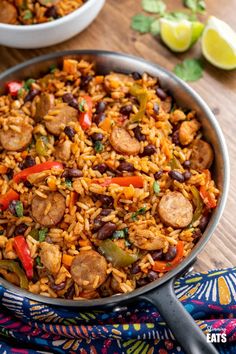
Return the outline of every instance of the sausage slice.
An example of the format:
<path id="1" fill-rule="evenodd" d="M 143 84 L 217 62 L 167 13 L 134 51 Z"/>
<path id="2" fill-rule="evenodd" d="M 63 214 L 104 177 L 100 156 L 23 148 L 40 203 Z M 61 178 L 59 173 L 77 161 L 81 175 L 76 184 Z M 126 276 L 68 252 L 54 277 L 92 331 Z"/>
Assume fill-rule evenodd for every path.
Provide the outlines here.
<path id="1" fill-rule="evenodd" d="M 189 225 L 192 220 L 193 214 L 193 209 L 192 205 L 188 199 L 183 196 L 180 192 L 175 191 L 173 192 L 169 192 L 163 195 L 159 204 L 158 209 L 159 215 L 163 223 L 174 228 L 183 228 Z"/>
<path id="2" fill-rule="evenodd" d="M 35 121 L 38 122 L 42 120 L 47 113 L 48 115 L 49 110 L 53 108 L 54 104 L 54 96 L 53 94 L 43 93 L 45 92 L 41 93 L 39 100 L 36 104 Z"/>
<path id="3" fill-rule="evenodd" d="M 62 143 L 60 143 L 56 146 L 54 154 L 55 154 L 56 159 L 62 160 L 64 161 L 68 161 L 70 159 L 71 153 L 71 148 L 72 142 L 68 140 L 66 140 Z"/>
<path id="4" fill-rule="evenodd" d="M 55 274 L 59 272 L 61 264 L 61 261 L 62 255 L 59 249 L 59 247 L 58 245 L 50 244 L 46 242 L 42 242 L 40 245 L 41 248 L 40 253 L 40 258 L 43 265 L 53 274 Z"/>
<path id="5" fill-rule="evenodd" d="M 61 220 L 63 218 L 66 206 L 65 199 L 59 192 L 49 192 L 48 195 L 47 199 L 41 197 L 37 195 L 33 198 L 32 203 L 32 215 L 35 220 L 35 221 L 44 226 L 53 226 L 59 223 Z M 49 207 L 48 205 L 50 205 L 50 209 Z"/>
<path id="6" fill-rule="evenodd" d="M 45 125 L 49 132 L 55 135 L 60 135 L 60 134 L 62 130 L 61 126 L 62 124 L 67 125 L 71 122 L 77 122 L 78 116 L 78 111 L 75 109 L 69 106 L 65 106 L 61 108 L 58 114 L 54 116 L 52 120 L 48 121 L 45 122 Z"/>
<path id="7" fill-rule="evenodd" d="M 212 148 L 209 143 L 206 142 L 200 139 L 195 141 L 192 147 L 192 152 L 190 160 L 191 162 L 191 168 L 197 170 L 209 169 L 211 167 L 214 157 L 214 153 Z"/>
<path id="8" fill-rule="evenodd" d="M 10 118 L 8 121 L 8 125 L 9 129 L 6 131 L 1 130 L 0 135 L 0 141 L 2 145 L 3 148 L 9 151 L 18 151 L 24 149 L 31 142 L 32 136 L 32 132 L 33 128 L 31 125 L 24 121 L 24 118 L 20 117 L 12 119 Z"/>
<path id="9" fill-rule="evenodd" d="M 93 290 L 97 288 L 106 280 L 107 276 L 107 263 L 105 258 L 97 252 L 93 250 L 87 251 L 82 251 L 76 256 L 72 262 L 71 269 L 71 274 L 74 281 L 81 287 L 85 290 Z"/>
<path id="10" fill-rule="evenodd" d="M 17 12 L 16 8 L 12 4 L 7 1 L 2 1 L 0 0 L 0 23 L 11 24 L 15 24 L 17 21 Z"/>
<path id="11" fill-rule="evenodd" d="M 140 144 L 138 140 L 130 135 L 124 128 L 118 127 L 114 127 L 112 130 L 110 137 L 110 142 L 113 148 L 118 152 L 123 154 L 132 155 L 136 155 L 139 153 L 140 149 Z"/>

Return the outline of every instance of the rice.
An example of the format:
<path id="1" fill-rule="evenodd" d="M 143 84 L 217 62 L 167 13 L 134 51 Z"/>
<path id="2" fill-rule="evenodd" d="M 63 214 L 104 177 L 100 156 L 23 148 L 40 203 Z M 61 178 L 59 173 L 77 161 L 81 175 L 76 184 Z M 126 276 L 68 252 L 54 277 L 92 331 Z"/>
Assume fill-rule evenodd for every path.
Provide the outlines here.
<path id="1" fill-rule="evenodd" d="M 18 201 L 14 200 L 2 210 L 0 221 L 1 259 L 20 261 L 13 247 L 15 235 L 25 238 L 33 262 L 34 279 L 26 278 L 28 291 L 50 297 L 90 299 L 106 296 L 106 288 L 112 295 L 129 292 L 149 281 L 149 272 L 156 272 L 158 278 L 164 276 L 177 252 L 180 259 L 188 256 L 201 234 L 202 217 L 210 217 L 211 210 L 216 204 L 219 192 L 208 167 L 194 167 L 195 144 L 206 144 L 200 130 L 196 131 L 189 145 L 182 145 L 176 140 L 176 130 L 180 136 L 181 124 L 197 118 L 195 112 L 187 112 L 180 107 L 164 92 L 165 100 L 157 96 L 158 80 L 145 74 L 136 82 L 131 76 L 112 73 L 105 76 L 95 73 L 92 63 L 67 59 L 62 68 L 58 68 L 33 82 L 30 89 L 37 89 L 40 93 L 25 103 L 25 98 L 29 91 L 24 88 L 16 101 L 10 94 L 0 95 L 0 142 L 2 146 L 0 165 L 0 203 L 11 189 L 16 192 Z M 140 103 L 134 93 L 129 92 L 136 87 L 147 96 L 146 110 L 140 118 Z M 91 105 L 93 122 L 88 128 L 84 129 L 81 120 Z M 170 211 L 167 203 L 161 210 L 161 203 L 167 196 L 176 203 Z M 27 177 L 16 180 L 15 176 L 24 173 L 28 167 L 33 168 Z M 45 163 L 51 166 L 41 171 L 36 170 Z M 210 156 L 211 148 L 207 144 L 205 158 Z M 12 136 L 17 138 L 21 135 L 12 149 Z M 112 135 L 119 128 L 119 140 Z M 184 172 L 190 172 L 189 178 L 183 179 Z M 86 78 L 89 83 L 80 85 Z M 134 146 L 139 150 L 129 152 Z M 170 177 L 173 171 L 177 178 Z M 126 142 L 124 150 L 122 141 Z M 97 114 L 100 108 L 102 115 Z"/>
<path id="2" fill-rule="evenodd" d="M 55 5 L 52 1 L 45 1 L 45 6 L 42 5 L 42 0 L 41 2 L 32 0 L 24 0 L 24 7 L 20 1 L 18 5 L 14 0 L 6 0 L 8 7 L 2 11 L 10 11 L 12 15 L 10 24 L 23 25 L 27 25 L 38 24 L 52 21 L 67 15 L 82 6 L 85 0 L 58 0 Z M 2 7 L 7 6 L 3 4 Z"/>

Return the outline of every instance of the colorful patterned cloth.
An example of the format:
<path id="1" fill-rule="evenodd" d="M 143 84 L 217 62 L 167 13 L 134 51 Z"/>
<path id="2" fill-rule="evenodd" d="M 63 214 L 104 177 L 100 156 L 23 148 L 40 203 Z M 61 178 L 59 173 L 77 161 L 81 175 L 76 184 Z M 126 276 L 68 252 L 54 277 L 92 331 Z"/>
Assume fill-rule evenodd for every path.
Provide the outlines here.
<path id="1" fill-rule="evenodd" d="M 118 354 L 122 353 L 135 354 L 149 354 L 153 353 L 164 354 L 183 354 L 182 350 L 175 341 L 170 331 L 160 317 L 156 309 L 150 304 L 142 302 L 120 312 L 107 313 L 101 312 L 80 312 L 44 305 L 15 295 L 3 288 L 0 288 L 1 307 L 0 316 L 0 353 L 9 354 L 61 353 L 100 354 Z M 193 317 L 202 330 L 211 334 L 211 338 L 215 338 L 212 334 L 225 333 L 227 338 L 227 343 L 216 344 L 219 352 L 226 354 L 236 354 L 236 268 L 211 271 L 207 273 L 196 273 L 179 279 L 175 285 L 176 294 L 185 307 Z"/>

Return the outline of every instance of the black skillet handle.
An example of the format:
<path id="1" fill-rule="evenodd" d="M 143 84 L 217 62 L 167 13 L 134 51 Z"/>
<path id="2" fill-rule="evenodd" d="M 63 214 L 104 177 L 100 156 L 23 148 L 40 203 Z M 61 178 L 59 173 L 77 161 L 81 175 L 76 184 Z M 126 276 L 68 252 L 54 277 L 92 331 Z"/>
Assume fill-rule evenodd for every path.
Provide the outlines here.
<path id="1" fill-rule="evenodd" d="M 213 344 L 207 342 L 204 334 L 194 321 L 190 314 L 186 311 L 184 307 L 177 298 L 174 291 L 174 287 L 173 287 L 175 279 L 173 279 L 168 282 L 149 292 L 141 296 L 141 299 L 146 300 L 157 308 L 161 315 L 168 325 L 176 339 L 185 352 L 187 354 L 219 354 Z"/>

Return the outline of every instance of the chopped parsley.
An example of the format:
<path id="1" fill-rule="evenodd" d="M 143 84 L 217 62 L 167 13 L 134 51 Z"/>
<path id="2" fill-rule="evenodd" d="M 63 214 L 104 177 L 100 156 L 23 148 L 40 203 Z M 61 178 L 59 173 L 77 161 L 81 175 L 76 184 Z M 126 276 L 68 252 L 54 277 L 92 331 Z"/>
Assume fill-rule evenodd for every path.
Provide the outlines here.
<path id="1" fill-rule="evenodd" d="M 50 65 L 49 69 L 50 73 L 54 73 L 57 68 L 58 67 L 54 64 Z"/>
<path id="2" fill-rule="evenodd" d="M 123 228 L 125 229 L 118 230 L 113 233 L 112 238 L 115 239 L 122 239 L 126 237 L 127 235 L 128 237 L 128 228 Z"/>
<path id="3" fill-rule="evenodd" d="M 103 144 L 99 141 L 95 141 L 94 146 L 95 151 L 98 153 L 102 152 L 103 150 Z"/>
<path id="4" fill-rule="evenodd" d="M 140 215 L 141 215 L 145 214 L 146 210 L 146 207 L 143 207 L 141 208 L 132 214 L 131 217 L 132 220 L 135 221 L 137 220 L 137 216 Z"/>
<path id="5" fill-rule="evenodd" d="M 38 238 L 39 242 L 41 242 L 45 241 L 46 236 L 48 232 L 48 228 L 42 228 L 44 229 L 40 229 L 38 233 Z"/>
<path id="6" fill-rule="evenodd" d="M 31 86 L 35 81 L 34 79 L 28 79 L 24 84 L 24 86 L 23 86 L 25 90 L 29 90 Z"/>
<path id="7" fill-rule="evenodd" d="M 65 179 L 65 184 L 67 188 L 71 188 L 72 186 L 72 181 L 69 179 Z"/>
<path id="8" fill-rule="evenodd" d="M 23 217 L 23 215 L 24 211 L 22 202 L 17 200 L 15 203 L 15 207 L 14 205 L 16 216 L 19 217 Z"/>
<path id="9" fill-rule="evenodd" d="M 32 12 L 30 10 L 26 10 L 23 17 L 23 20 L 28 20 L 32 18 L 33 16 Z"/>
<path id="10" fill-rule="evenodd" d="M 38 266 L 42 267 L 44 265 L 41 263 L 41 259 L 38 255 L 35 260 L 37 266 Z"/>
<path id="11" fill-rule="evenodd" d="M 206 9 L 206 5 L 204 0 L 183 0 L 183 2 L 184 6 L 192 10 L 193 12 L 204 13 Z"/>
<path id="12" fill-rule="evenodd" d="M 84 107 L 86 103 L 86 101 L 87 100 L 83 99 L 79 102 L 79 106 L 77 107 L 79 107 L 79 111 L 81 112 L 85 112 L 85 107 Z"/>
<path id="13" fill-rule="evenodd" d="M 153 186 L 153 191 L 156 192 L 154 193 L 158 195 L 160 191 L 160 186 L 158 182 L 156 181 L 154 181 Z"/>

